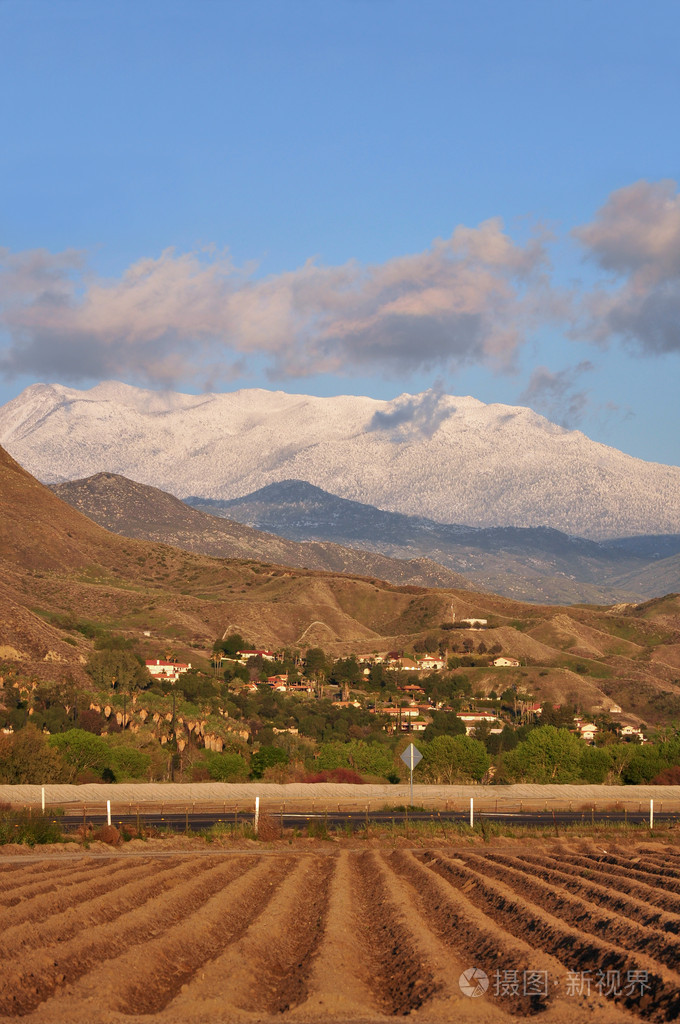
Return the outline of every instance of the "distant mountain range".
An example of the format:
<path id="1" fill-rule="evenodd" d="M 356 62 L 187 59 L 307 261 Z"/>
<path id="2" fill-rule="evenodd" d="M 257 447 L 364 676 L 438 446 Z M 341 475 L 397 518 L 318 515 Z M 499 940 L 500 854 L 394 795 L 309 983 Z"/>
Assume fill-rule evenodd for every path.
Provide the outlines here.
<path id="1" fill-rule="evenodd" d="M 298 541 L 329 540 L 351 547 L 360 547 L 404 560 L 426 556 L 468 578 L 471 585 L 519 599 L 540 602 L 574 602 L 607 603 L 645 598 L 680 590 L 680 535 L 644 536 L 596 542 L 571 536 L 549 528 L 476 528 L 438 523 L 421 516 L 409 516 L 388 512 L 332 495 L 303 481 L 291 480 L 269 485 L 249 495 L 227 501 L 209 500 L 193 497 L 186 499 L 193 507 Z"/>
<path id="2" fill-rule="evenodd" d="M 632 601 L 680 589 L 680 536 L 596 543 L 542 528 L 493 528 L 485 530 L 439 524 L 424 518 L 386 512 L 329 494 L 300 480 L 271 485 L 247 497 L 224 502 L 193 498 L 184 502 L 164 492 L 114 474 L 98 474 L 89 478 L 50 486 L 56 495 L 102 526 L 124 536 L 166 543 L 188 550 L 225 558 L 253 559 L 291 566 L 375 577 L 397 584 L 482 589 L 531 602 L 604 604 Z"/>
<path id="3" fill-rule="evenodd" d="M 177 496 L 229 500 L 288 479 L 303 480 L 333 494 L 384 510 L 423 517 L 441 524 L 462 523 L 477 527 L 544 527 L 591 539 L 680 533 L 680 468 L 648 463 L 589 440 L 581 432 L 562 429 L 530 410 L 427 392 L 416 396 L 404 395 L 391 402 L 351 396 L 320 398 L 257 390 L 198 396 L 153 392 L 110 381 L 87 391 L 37 383 L 0 409 L 0 443 L 42 481 L 57 482 L 107 471 L 158 487 Z"/>

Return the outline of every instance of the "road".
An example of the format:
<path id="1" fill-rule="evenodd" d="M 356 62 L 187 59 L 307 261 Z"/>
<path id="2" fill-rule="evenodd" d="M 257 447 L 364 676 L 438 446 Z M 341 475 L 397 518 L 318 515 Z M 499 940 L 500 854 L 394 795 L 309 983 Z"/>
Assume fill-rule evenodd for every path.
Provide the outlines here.
<path id="1" fill-rule="evenodd" d="M 427 822 L 431 823 L 450 822 L 469 824 L 469 811 L 427 812 L 414 810 L 410 812 L 403 811 L 274 813 L 268 815 L 284 828 L 303 830 L 323 826 L 332 831 L 345 830 L 358 831 L 369 825 L 404 825 Z M 511 825 L 555 827 L 577 824 L 649 824 L 649 812 L 600 811 L 596 809 L 586 812 L 577 811 L 535 812 L 476 812 L 473 820 L 477 823 L 485 821 Z M 176 832 L 201 832 L 220 825 L 229 826 L 254 822 L 254 812 L 196 811 L 192 812 L 112 814 L 111 823 L 118 827 L 127 826 L 170 830 Z M 53 818 L 66 831 L 77 831 L 86 820 L 88 825 L 99 827 L 107 823 L 107 814 L 87 813 L 83 816 L 67 815 Z M 654 814 L 654 823 L 680 823 L 680 812 L 660 812 Z"/>

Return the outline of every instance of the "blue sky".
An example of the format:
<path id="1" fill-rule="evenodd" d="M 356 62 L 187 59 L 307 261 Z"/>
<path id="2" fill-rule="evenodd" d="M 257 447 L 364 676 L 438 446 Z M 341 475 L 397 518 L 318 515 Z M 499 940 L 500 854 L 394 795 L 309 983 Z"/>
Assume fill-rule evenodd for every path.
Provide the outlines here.
<path id="1" fill-rule="evenodd" d="M 492 402 L 527 405 L 589 436 L 648 460 L 680 464 L 677 397 L 680 343 L 680 155 L 675 124 L 680 94 L 680 8 L 676 2 L 500 0 L 472 3 L 397 0 L 134 2 L 0 0 L 1 126 L 0 403 L 38 379 L 86 387 L 106 378 L 189 391 L 257 386 L 317 394 L 359 393 L 385 398 L 435 388 Z"/>

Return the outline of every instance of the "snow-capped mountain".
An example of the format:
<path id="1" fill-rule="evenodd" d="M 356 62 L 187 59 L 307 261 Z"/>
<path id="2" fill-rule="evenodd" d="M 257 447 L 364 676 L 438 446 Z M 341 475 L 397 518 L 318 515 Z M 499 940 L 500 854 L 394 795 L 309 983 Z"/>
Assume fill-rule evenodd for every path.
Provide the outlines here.
<path id="1" fill-rule="evenodd" d="M 146 390 L 108 381 L 84 392 L 57 385 L 34 384 L 0 410 L 0 443 L 23 465 L 44 482 L 57 482 L 107 471 L 158 487 L 181 497 L 236 498 L 283 479 L 305 480 L 332 493 L 392 511 L 426 516 L 439 522 L 487 526 L 550 526 L 573 535 L 597 539 L 637 534 L 680 533 L 680 468 L 645 462 L 588 439 L 583 433 L 558 427 L 529 409 L 437 394 L 404 395 L 390 402 L 351 396 L 322 398 L 253 389 L 197 396 Z"/>

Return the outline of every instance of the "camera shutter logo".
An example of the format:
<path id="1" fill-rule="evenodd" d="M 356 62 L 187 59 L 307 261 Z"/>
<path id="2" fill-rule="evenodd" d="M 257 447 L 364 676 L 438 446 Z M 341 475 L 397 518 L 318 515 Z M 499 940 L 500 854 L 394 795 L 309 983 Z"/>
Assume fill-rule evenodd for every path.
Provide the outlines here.
<path id="1" fill-rule="evenodd" d="M 471 998 L 479 997 L 485 994 L 489 986 L 489 980 L 487 975 L 482 969 L 473 967 L 468 969 L 462 973 L 459 979 L 459 986 L 463 994 Z"/>

